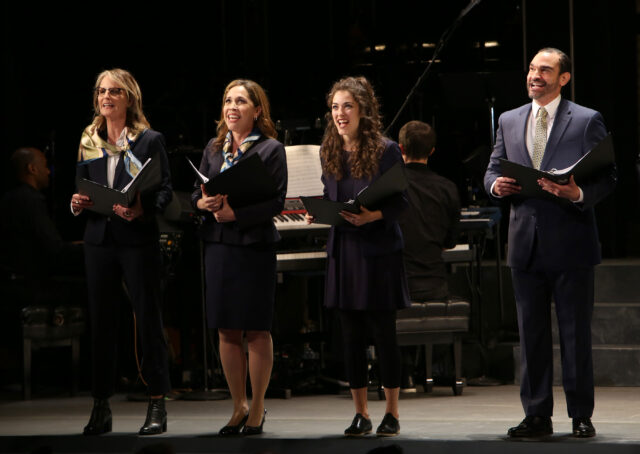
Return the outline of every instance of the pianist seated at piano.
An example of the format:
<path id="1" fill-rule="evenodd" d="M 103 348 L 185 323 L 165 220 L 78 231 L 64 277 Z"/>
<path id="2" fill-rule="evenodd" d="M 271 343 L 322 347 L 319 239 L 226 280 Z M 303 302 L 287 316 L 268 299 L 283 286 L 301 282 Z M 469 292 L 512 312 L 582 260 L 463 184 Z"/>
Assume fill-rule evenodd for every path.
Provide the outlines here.
<path id="1" fill-rule="evenodd" d="M 409 184 L 407 191 L 409 207 L 399 219 L 405 245 L 403 253 L 411 299 L 415 301 L 442 300 L 449 296 L 446 267 L 442 254 L 444 249 L 450 249 L 455 246 L 460 217 L 460 201 L 457 188 L 453 182 L 435 173 L 427 166 L 428 160 L 435 150 L 436 136 L 435 131 L 429 124 L 418 121 L 410 121 L 402 127 L 399 133 L 399 143 L 405 163 L 405 171 Z"/>
<path id="2" fill-rule="evenodd" d="M 404 249 L 403 253 L 411 300 L 415 302 L 441 301 L 449 298 L 446 266 L 442 254 L 444 249 L 449 249 L 455 246 L 460 217 L 460 202 L 457 188 L 454 183 L 430 170 L 427 165 L 429 157 L 435 152 L 436 132 L 429 124 L 418 121 L 410 121 L 401 128 L 399 134 L 399 143 L 405 163 L 405 172 L 409 185 L 407 192 L 409 207 L 400 217 L 399 222 L 404 240 Z M 403 364 L 401 392 L 414 392 L 415 346 L 401 347 Z"/>
<path id="3" fill-rule="evenodd" d="M 404 194 L 400 193 L 386 199 L 384 204 L 371 210 L 362 207 L 360 213 L 341 212 L 347 224 L 331 228 L 327 243 L 327 266 L 325 290 L 325 306 L 337 310 L 341 321 L 347 374 L 356 414 L 351 425 L 345 431 L 346 436 L 362 436 L 373 431 L 367 403 L 367 363 L 368 332 L 371 328 L 379 361 L 381 378 L 386 400 L 385 414 L 377 430 L 378 436 L 394 436 L 400 432 L 398 405 L 400 378 L 400 361 L 395 328 L 396 310 L 410 305 L 402 257 L 403 240 L 396 218 L 408 206 Z M 344 202 L 354 199 L 360 191 L 402 159 L 400 149 L 396 143 L 383 137 L 378 103 L 371 85 L 364 77 L 348 77 L 336 82 L 327 97 L 329 111 L 326 116 L 327 124 L 321 148 L 322 178 L 324 185 L 324 198 Z M 313 218 L 307 214 L 308 222 L 313 222 Z"/>
<path id="4" fill-rule="evenodd" d="M 255 154 L 261 158 L 277 187 L 276 195 L 266 200 L 257 195 L 261 202 L 240 207 L 230 204 L 226 194 L 208 194 L 202 185 L 192 193 L 192 205 L 206 217 L 199 234 L 204 241 L 207 320 L 209 329 L 218 330 L 222 365 L 233 401 L 233 412 L 227 424 L 219 431 L 220 435 L 250 435 L 262 433 L 265 417 L 264 398 L 272 370 L 273 354 L 271 333 L 276 285 L 276 243 L 280 238 L 272 219 L 282 211 L 286 194 L 287 174 L 285 150 L 282 144 L 275 139 L 277 135 L 270 113 L 269 102 L 261 86 L 251 80 L 234 80 L 226 87 L 222 100 L 221 117 L 217 127 L 217 136 L 210 141 L 204 150 L 199 170 L 204 175 L 211 179 L 243 160 Z M 249 407 L 246 391 L 247 370 L 249 374 L 252 391 L 252 401 Z M 243 346 L 243 338 L 248 342 L 248 363 Z"/>

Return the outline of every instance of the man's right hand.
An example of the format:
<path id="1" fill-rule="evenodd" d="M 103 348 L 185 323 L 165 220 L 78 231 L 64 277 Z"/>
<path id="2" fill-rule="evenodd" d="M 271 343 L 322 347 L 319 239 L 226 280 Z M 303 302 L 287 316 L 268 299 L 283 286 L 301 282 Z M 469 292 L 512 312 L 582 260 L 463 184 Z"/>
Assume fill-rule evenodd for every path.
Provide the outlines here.
<path id="1" fill-rule="evenodd" d="M 515 179 L 506 177 L 498 177 L 495 181 L 492 191 L 493 191 L 493 194 L 499 197 L 503 197 L 508 196 L 513 194 L 517 194 L 521 192 L 521 186 L 518 185 Z"/>

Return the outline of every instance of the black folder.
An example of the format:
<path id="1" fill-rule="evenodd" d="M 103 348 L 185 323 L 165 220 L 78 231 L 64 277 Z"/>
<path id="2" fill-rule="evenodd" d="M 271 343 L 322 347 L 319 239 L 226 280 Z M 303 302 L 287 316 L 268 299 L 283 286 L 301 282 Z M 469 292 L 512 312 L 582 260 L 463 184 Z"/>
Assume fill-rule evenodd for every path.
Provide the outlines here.
<path id="1" fill-rule="evenodd" d="M 254 154 L 241 160 L 212 179 L 208 178 L 200 173 L 190 160 L 186 158 L 200 183 L 205 185 L 206 192 L 211 196 L 218 194 L 228 195 L 229 205 L 233 208 L 246 206 L 262 202 L 274 197 L 277 192 L 277 187 L 275 182 L 258 154 Z"/>
<path id="2" fill-rule="evenodd" d="M 138 173 L 125 188 L 121 190 L 110 188 L 106 186 L 84 178 L 79 178 L 75 181 L 80 194 L 89 196 L 94 204 L 86 209 L 105 215 L 109 215 L 113 214 L 113 205 L 118 204 L 129 207 L 135 202 L 136 195 L 138 192 L 142 195 L 155 190 L 159 187 L 162 180 L 162 172 L 160 160 L 149 158 L 144 164 Z"/>
<path id="3" fill-rule="evenodd" d="M 537 180 L 543 177 L 563 185 L 568 183 L 571 175 L 573 175 L 577 185 L 592 178 L 615 162 L 615 157 L 612 138 L 610 133 L 597 145 L 574 164 L 564 169 L 559 170 L 543 171 L 515 163 L 504 159 L 500 159 L 502 175 L 515 179 L 522 189 L 518 196 L 558 199 L 557 197 L 545 191 L 538 185 Z"/>
<path id="4" fill-rule="evenodd" d="M 347 222 L 338 214 L 343 210 L 355 213 L 360 213 L 360 205 L 372 210 L 376 210 L 387 198 L 403 191 L 409 186 L 404 171 L 404 167 L 401 162 L 398 162 L 388 170 L 370 185 L 366 187 L 357 195 L 355 200 L 350 202 L 338 202 L 329 200 L 310 197 L 300 197 L 306 209 L 315 219 L 315 222 L 332 225 L 341 225 Z"/>

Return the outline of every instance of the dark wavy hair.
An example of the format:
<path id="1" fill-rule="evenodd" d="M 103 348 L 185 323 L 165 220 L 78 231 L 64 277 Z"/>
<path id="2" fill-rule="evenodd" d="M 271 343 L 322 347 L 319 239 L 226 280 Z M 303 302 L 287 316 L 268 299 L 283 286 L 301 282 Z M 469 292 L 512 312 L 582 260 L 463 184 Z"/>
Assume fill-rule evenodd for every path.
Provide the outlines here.
<path id="1" fill-rule="evenodd" d="M 251 101 L 255 107 L 261 107 L 261 111 L 254 123 L 254 127 L 258 128 L 265 137 L 277 139 L 277 132 L 273 121 L 270 116 L 270 106 L 267 95 L 262 87 L 257 83 L 251 80 L 245 79 L 237 79 L 229 83 L 225 89 L 222 99 L 222 104 L 220 118 L 217 127 L 217 136 L 214 142 L 216 149 L 221 149 L 226 137 L 228 130 L 224 116 L 224 102 L 230 89 L 237 86 L 241 86 L 245 88 Z"/>
<path id="2" fill-rule="evenodd" d="M 361 117 L 359 121 L 357 142 L 355 151 L 349 154 L 348 164 L 350 168 L 351 174 L 354 178 L 371 178 L 378 172 L 379 160 L 384 149 L 381 117 L 379 111 L 379 103 L 375 95 L 373 88 L 367 79 L 363 77 L 346 77 L 334 83 L 326 98 L 329 111 L 325 116 L 327 126 L 326 127 L 322 143 L 321 152 L 323 171 L 339 180 L 343 177 L 342 158 L 342 151 L 344 147 L 343 139 L 339 134 L 333 120 L 331 109 L 334 96 L 338 91 L 347 91 L 351 94 L 358 105 Z"/>

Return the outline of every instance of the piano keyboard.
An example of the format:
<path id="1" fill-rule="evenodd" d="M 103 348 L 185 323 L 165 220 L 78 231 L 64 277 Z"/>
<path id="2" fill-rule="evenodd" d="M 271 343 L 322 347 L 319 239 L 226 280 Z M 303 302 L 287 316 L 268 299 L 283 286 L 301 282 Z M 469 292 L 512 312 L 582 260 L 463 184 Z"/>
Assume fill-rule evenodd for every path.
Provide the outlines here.
<path id="1" fill-rule="evenodd" d="M 282 271 L 320 269 L 324 268 L 324 264 L 327 255 L 325 250 L 320 251 L 295 252 L 285 253 L 277 253 L 277 270 Z M 467 263 L 473 261 L 473 251 L 468 244 L 457 244 L 454 248 L 444 250 L 442 254 L 443 258 L 446 263 Z"/>
<path id="2" fill-rule="evenodd" d="M 329 225 L 313 223 L 311 224 L 307 224 L 305 218 L 305 212 L 282 212 L 281 214 L 277 215 L 273 218 L 277 230 L 294 230 L 298 229 L 300 230 L 307 229 L 305 230 L 318 229 L 330 229 Z"/>
<path id="3" fill-rule="evenodd" d="M 278 231 L 287 230 L 301 230 L 324 229 L 329 229 L 330 225 L 312 223 L 314 224 L 307 224 L 305 218 L 306 211 L 299 197 L 294 198 L 287 198 L 285 201 L 285 210 L 273 218 L 275 225 Z"/>

